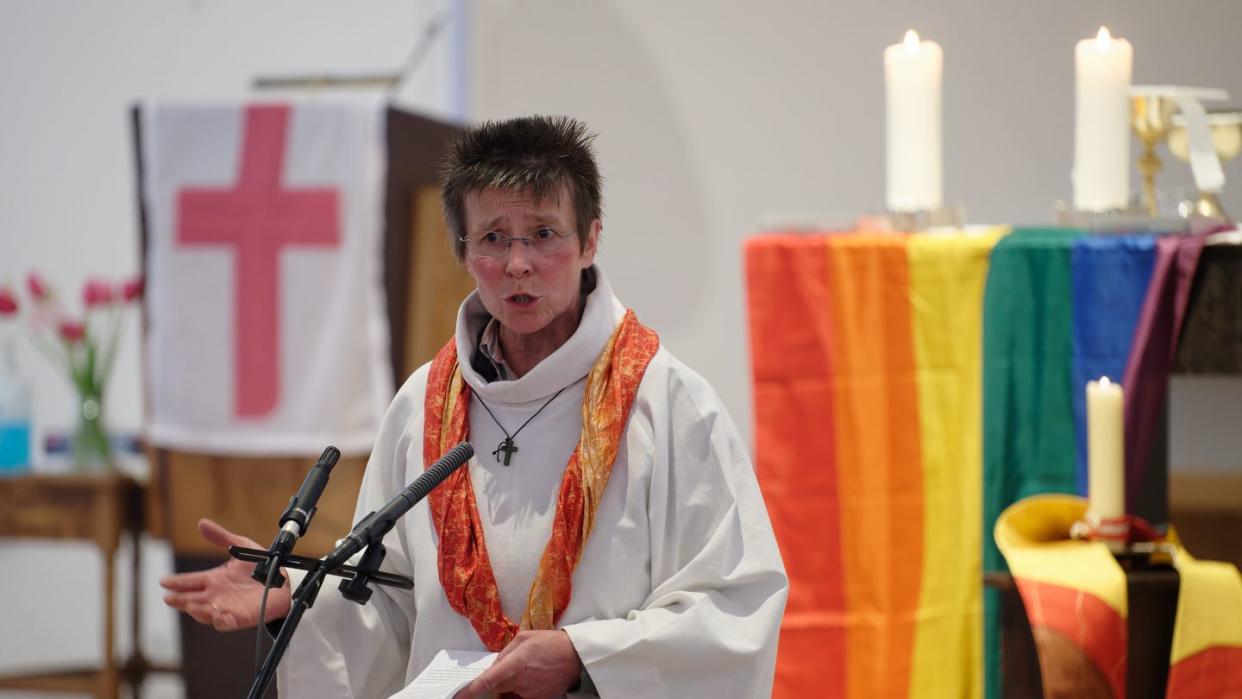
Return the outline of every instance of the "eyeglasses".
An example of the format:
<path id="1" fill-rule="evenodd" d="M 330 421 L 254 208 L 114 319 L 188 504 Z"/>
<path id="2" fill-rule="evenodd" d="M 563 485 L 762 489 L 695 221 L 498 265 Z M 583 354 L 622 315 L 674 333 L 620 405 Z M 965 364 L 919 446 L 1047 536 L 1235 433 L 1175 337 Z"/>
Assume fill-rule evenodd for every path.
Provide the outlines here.
<path id="1" fill-rule="evenodd" d="M 496 258 L 505 256 L 514 242 L 526 243 L 528 249 L 535 254 L 543 256 L 553 254 L 559 250 L 570 235 L 545 226 L 540 228 L 528 236 L 507 236 L 493 231 L 474 238 L 468 236 L 459 238 L 475 254 L 483 257 Z"/>

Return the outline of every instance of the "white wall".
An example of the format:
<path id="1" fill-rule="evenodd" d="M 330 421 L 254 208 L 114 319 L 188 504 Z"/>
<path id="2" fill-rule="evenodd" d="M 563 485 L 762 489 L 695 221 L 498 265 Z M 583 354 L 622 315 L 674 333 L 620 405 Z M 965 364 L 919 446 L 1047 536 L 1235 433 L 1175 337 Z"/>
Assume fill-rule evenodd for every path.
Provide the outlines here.
<path id="1" fill-rule="evenodd" d="M 884 117 L 882 51 L 911 27 L 942 44 L 945 55 L 945 193 L 947 202 L 964 204 L 973 222 L 1051 223 L 1055 200 L 1071 198 L 1074 44 L 1104 24 L 1134 45 L 1134 82 L 1223 86 L 1242 104 L 1241 4 L 1227 0 L 1178 4 L 1148 0 L 1114 0 L 1088 3 L 950 0 L 945 2 L 828 2 L 821 0 L 678 2 L 654 1 L 496 0 L 475 4 L 474 116 L 497 118 L 532 112 L 565 113 L 584 119 L 599 133 L 599 152 L 607 182 L 602 260 L 621 299 L 660 332 L 664 343 L 712 382 L 747 435 L 751 412 L 741 247 L 766 213 L 816 211 L 846 222 L 861 212 L 881 210 L 884 199 Z M 1196 466 L 1223 461 L 1242 468 L 1242 435 L 1207 431 L 1201 422 L 1173 418 L 1174 462 L 1189 447 Z M 1174 402 L 1212 414 L 1242 414 L 1242 382 L 1176 383 Z M 1226 209 L 1242 215 L 1241 157 L 1227 165 Z M 1171 191 L 1190 184 L 1184 163 L 1171 161 L 1161 184 Z"/>
<path id="2" fill-rule="evenodd" d="M 461 71 L 466 23 L 460 19 L 460 0 L 413 2 L 386 0 L 347 4 L 325 0 L 128 0 L 108 4 L 83 0 L 0 0 L 0 283 L 23 284 L 27 270 L 40 269 L 76 309 L 82 280 L 93 275 L 118 278 L 134 275 L 139 265 L 129 106 L 140 98 L 242 98 L 254 95 L 249 87 L 256 75 L 386 72 L 401 65 L 432 15 L 447 10 L 457 13 L 420 70 L 397 95 L 397 104 L 446 117 L 459 116 L 467 106 Z M 91 661 L 101 654 L 101 606 L 96 590 L 100 569 L 98 557 L 86 544 L 0 544 L 0 671 L 34 663 Z M 169 661 L 178 655 L 173 613 L 162 606 L 156 581 L 171 565 L 167 545 L 154 541 L 144 547 L 144 645 L 150 656 Z M 111 428 L 133 433 L 141 424 L 137 318 L 131 318 L 106 400 Z M 62 432 L 72 424 L 72 394 L 64 380 L 23 342 L 20 363 L 35 385 L 37 426 Z M 146 696 L 179 696 L 178 684 L 164 682 Z"/>

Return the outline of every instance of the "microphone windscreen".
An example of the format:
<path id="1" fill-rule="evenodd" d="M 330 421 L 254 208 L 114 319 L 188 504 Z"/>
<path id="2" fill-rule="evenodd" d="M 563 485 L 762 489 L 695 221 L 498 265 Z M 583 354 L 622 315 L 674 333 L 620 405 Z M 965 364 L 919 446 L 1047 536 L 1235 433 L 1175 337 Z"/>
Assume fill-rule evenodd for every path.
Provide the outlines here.
<path id="1" fill-rule="evenodd" d="M 453 448 L 411 484 L 410 491 L 413 503 L 419 501 L 454 471 L 459 468 L 469 460 L 474 453 L 473 447 L 467 442 L 463 442 Z"/>
<path id="2" fill-rule="evenodd" d="M 341 456 L 341 452 L 334 446 L 327 446 L 319 459 L 319 464 L 325 465 L 330 469 L 335 465 Z"/>

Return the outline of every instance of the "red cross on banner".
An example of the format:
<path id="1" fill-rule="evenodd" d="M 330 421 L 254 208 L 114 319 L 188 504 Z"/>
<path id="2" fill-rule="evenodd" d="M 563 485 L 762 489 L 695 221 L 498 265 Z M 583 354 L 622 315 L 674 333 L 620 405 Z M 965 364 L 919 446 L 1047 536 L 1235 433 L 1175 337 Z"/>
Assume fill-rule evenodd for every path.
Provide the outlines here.
<path id="1" fill-rule="evenodd" d="M 255 418 L 265 416 L 277 407 L 280 397 L 280 254 L 289 245 L 339 247 L 339 194 L 335 188 L 285 189 L 282 183 L 290 110 L 286 105 L 249 106 L 245 111 L 240 173 L 235 186 L 225 189 L 181 187 L 176 196 L 175 240 L 178 246 L 226 246 L 234 252 L 234 412 L 237 417 Z"/>

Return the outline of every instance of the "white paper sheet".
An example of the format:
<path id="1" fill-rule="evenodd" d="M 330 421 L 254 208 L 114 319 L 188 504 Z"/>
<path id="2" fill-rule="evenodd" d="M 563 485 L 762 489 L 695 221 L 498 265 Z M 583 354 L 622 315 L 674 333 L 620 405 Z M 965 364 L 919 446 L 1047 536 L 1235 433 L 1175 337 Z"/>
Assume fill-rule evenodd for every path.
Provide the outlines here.
<path id="1" fill-rule="evenodd" d="M 388 699 L 451 699 L 458 691 L 493 664 L 497 653 L 456 650 L 440 650 L 428 665 L 412 682 L 399 692 L 393 695 Z"/>

